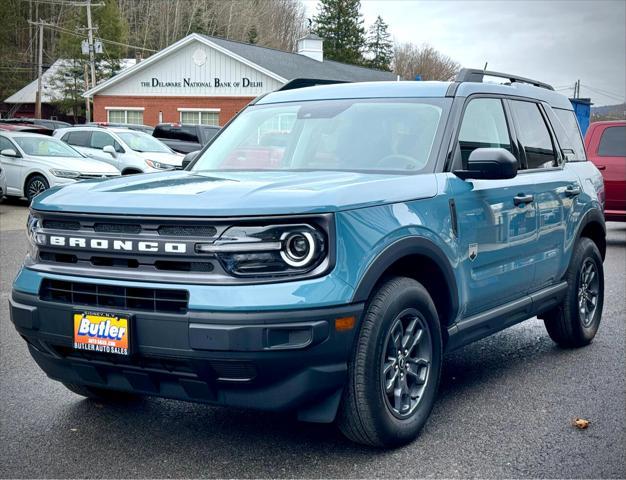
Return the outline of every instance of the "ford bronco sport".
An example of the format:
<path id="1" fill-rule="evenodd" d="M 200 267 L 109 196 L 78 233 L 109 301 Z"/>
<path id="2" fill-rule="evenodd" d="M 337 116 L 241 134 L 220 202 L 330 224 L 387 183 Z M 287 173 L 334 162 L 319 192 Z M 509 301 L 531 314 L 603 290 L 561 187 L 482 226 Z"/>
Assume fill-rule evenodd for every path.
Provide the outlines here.
<path id="1" fill-rule="evenodd" d="M 399 445 L 413 440 L 428 419 L 437 394 L 443 354 L 534 316 L 543 319 L 549 336 L 562 347 L 581 347 L 593 341 L 603 309 L 603 259 L 605 254 L 604 189 L 601 174 L 586 157 L 577 123 L 558 120 L 575 116 L 568 99 L 541 82 L 493 72 L 462 70 L 454 82 L 387 82 L 288 88 L 262 96 L 241 112 L 185 170 L 81 183 L 45 192 L 34 200 L 28 222 L 29 252 L 15 282 L 10 302 L 13 322 L 37 363 L 48 375 L 82 396 L 117 400 L 150 395 L 223 405 L 295 412 L 302 421 L 335 422 L 354 441 L 377 446 Z M 505 84 L 483 82 L 484 74 L 506 78 Z"/>

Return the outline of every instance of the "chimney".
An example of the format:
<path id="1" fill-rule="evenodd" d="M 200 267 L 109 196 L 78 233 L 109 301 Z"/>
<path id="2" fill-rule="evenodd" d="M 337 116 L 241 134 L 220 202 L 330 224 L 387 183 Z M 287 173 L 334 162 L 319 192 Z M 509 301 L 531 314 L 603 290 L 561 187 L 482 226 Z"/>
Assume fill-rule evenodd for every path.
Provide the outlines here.
<path id="1" fill-rule="evenodd" d="M 297 41 L 297 53 L 311 58 L 322 63 L 323 59 L 323 39 L 320 37 L 310 32 L 308 35 L 302 38 Z"/>

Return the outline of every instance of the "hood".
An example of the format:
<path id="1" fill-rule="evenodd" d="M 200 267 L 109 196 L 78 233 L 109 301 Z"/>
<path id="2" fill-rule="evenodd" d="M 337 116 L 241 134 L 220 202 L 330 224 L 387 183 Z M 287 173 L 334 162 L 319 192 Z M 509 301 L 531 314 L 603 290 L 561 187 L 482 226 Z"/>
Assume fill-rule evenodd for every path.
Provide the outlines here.
<path id="1" fill-rule="evenodd" d="M 71 170 L 80 172 L 84 174 L 120 174 L 119 170 L 115 167 L 105 162 L 93 159 L 81 157 L 63 157 L 37 156 L 29 155 L 28 160 L 39 162 L 49 168 L 54 168 L 66 170 Z"/>
<path id="2" fill-rule="evenodd" d="M 322 213 L 435 196 L 437 189 L 435 175 L 399 175 L 325 171 L 303 172 L 272 171 L 220 172 L 199 172 L 177 171 L 127 176 L 105 181 L 85 181 L 70 185 L 58 190 L 51 189 L 37 196 L 33 204 L 34 209 L 65 212 L 179 216 L 235 216 Z"/>
<path id="3" fill-rule="evenodd" d="M 176 153 L 160 152 L 134 152 L 138 155 L 145 159 L 152 160 L 171 165 L 177 166 L 181 166 L 184 156 Z"/>

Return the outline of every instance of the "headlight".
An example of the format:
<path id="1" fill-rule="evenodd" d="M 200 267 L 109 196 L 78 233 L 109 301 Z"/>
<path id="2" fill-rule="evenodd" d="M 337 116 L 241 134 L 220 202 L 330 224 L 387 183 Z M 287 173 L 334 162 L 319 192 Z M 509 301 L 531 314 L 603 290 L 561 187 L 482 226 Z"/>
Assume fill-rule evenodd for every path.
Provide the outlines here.
<path id="1" fill-rule="evenodd" d="M 162 163 L 154 160 L 150 160 L 148 159 L 144 162 L 150 167 L 156 169 L 170 169 L 174 168 L 174 166 L 169 164 Z"/>
<path id="2" fill-rule="evenodd" d="M 29 244 L 28 254 L 32 261 L 36 261 L 38 256 L 39 246 L 45 245 L 46 241 L 46 236 L 40 232 L 41 226 L 41 221 L 39 217 L 30 213 L 27 222 L 27 233 Z"/>
<path id="3" fill-rule="evenodd" d="M 63 170 L 55 169 L 51 169 L 50 172 L 51 172 L 53 176 L 61 178 L 70 178 L 75 179 L 79 177 L 80 176 L 80 172 L 75 171 Z"/>
<path id="4" fill-rule="evenodd" d="M 225 231 L 223 235 L 216 241 L 210 244 L 196 244 L 196 252 L 202 254 L 214 254 L 221 262 L 224 268 L 230 273 L 236 276 L 262 276 L 300 274 L 310 272 L 320 265 L 327 256 L 327 239 L 325 233 L 316 227 L 306 224 L 296 225 L 248 226 L 234 226 Z"/>

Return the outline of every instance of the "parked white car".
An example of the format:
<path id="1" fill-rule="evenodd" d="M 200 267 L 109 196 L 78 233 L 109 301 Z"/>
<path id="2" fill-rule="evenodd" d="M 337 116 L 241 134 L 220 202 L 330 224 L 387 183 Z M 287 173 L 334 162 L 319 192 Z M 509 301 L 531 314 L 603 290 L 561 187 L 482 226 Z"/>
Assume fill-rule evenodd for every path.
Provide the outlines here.
<path id="1" fill-rule="evenodd" d="M 73 183 L 79 180 L 120 176 L 120 171 L 108 163 L 99 161 L 86 157 L 76 150 L 57 139 L 43 135 L 30 133 L 8 132 L 0 132 L 0 161 L 6 177 L 6 196 L 26 197 L 30 201 L 37 195 L 51 187 Z"/>
<path id="2" fill-rule="evenodd" d="M 124 174 L 149 173 L 159 171 L 182 168 L 183 155 L 175 152 L 159 140 L 145 133 L 125 128 L 112 128 L 85 126 L 59 129 L 54 132 L 54 136 L 62 140 L 88 156 L 107 162 L 119 169 Z"/>
<path id="3" fill-rule="evenodd" d="M 0 200 L 6 193 L 7 188 L 6 181 L 6 177 L 4 169 L 0 159 Z"/>

